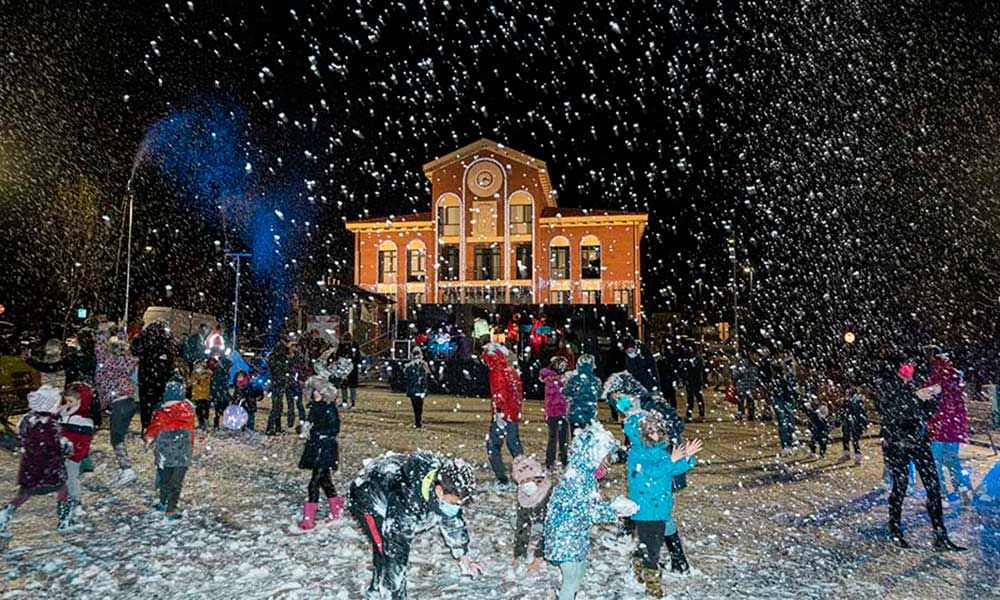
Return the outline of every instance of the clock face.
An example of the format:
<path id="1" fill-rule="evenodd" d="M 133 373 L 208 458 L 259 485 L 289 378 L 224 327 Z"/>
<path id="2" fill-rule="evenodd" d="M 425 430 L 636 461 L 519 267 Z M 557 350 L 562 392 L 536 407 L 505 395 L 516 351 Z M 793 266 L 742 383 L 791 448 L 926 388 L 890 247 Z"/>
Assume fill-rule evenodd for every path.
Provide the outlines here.
<path id="1" fill-rule="evenodd" d="M 503 184 L 503 173 L 500 167 L 493 162 L 485 161 L 480 161 L 473 164 L 470 168 L 467 177 L 467 184 L 470 190 L 476 195 L 482 197 L 488 197 L 493 195 L 499 191 Z"/>

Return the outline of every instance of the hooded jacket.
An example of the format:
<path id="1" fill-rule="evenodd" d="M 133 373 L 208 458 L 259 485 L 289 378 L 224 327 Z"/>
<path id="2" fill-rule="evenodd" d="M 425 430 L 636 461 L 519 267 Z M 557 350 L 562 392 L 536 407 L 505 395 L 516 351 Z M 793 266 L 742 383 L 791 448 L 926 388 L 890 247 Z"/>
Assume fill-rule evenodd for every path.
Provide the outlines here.
<path id="1" fill-rule="evenodd" d="M 964 397 L 965 385 L 962 376 L 947 358 L 941 357 L 935 357 L 928 385 L 941 385 L 940 407 L 927 422 L 932 441 L 941 442 L 953 442 L 966 443 L 968 439 L 968 415 Z"/>
<path id="2" fill-rule="evenodd" d="M 73 452 L 72 443 L 61 435 L 57 414 L 45 412 L 29 412 L 19 423 L 19 435 L 21 442 L 21 459 L 18 475 L 18 484 L 22 493 L 35 494 L 51 493 L 62 487 L 67 477 L 63 458 Z"/>
<path id="3" fill-rule="evenodd" d="M 188 467 L 190 463 L 194 441 L 194 434 L 196 419 L 193 405 L 185 400 L 164 402 L 153 414 L 151 422 L 143 437 L 147 439 L 153 439 L 156 443 L 155 456 L 157 468 L 174 467 Z"/>
<path id="4" fill-rule="evenodd" d="M 643 345 L 637 345 L 635 349 L 639 352 L 635 357 L 631 357 L 626 354 L 625 368 L 631 374 L 651 393 L 658 393 L 661 389 L 658 370 L 655 360 Z"/>
<path id="5" fill-rule="evenodd" d="M 557 417 L 566 417 L 568 413 L 568 402 L 563 392 L 564 382 L 563 374 L 553 369 L 547 367 L 542 369 L 539 374 L 539 378 L 544 384 L 544 414 L 546 418 Z"/>
<path id="6" fill-rule="evenodd" d="M 410 398 L 418 397 L 422 398 L 426 396 L 428 389 L 428 381 L 430 374 L 430 368 L 427 362 L 422 358 L 414 358 L 407 363 L 404 369 L 404 374 L 406 385 L 406 393 Z"/>
<path id="7" fill-rule="evenodd" d="M 897 373 L 894 365 L 886 365 L 875 379 L 872 386 L 875 396 L 875 406 L 881 420 L 883 438 L 889 443 L 916 445 L 927 434 L 926 423 L 928 417 L 936 412 L 938 407 L 938 399 L 933 397 L 925 400 L 916 395 L 917 389 L 915 385 L 902 379 Z"/>
<path id="8" fill-rule="evenodd" d="M 115 353 L 111 348 L 109 332 L 100 330 L 95 337 L 96 372 L 95 383 L 102 403 L 107 405 L 119 399 L 126 398 L 137 399 L 138 395 L 133 377 L 138 367 L 138 359 L 132 355 L 126 344 L 124 331 L 120 330 L 117 335 L 122 345 L 121 353 Z"/>
<path id="9" fill-rule="evenodd" d="M 561 390 L 569 405 L 569 421 L 573 427 L 579 427 L 586 426 L 597 417 L 598 403 L 602 393 L 602 384 L 595 372 L 594 358 L 588 355 L 579 358 L 576 371 L 572 372 Z"/>
<path id="10" fill-rule="evenodd" d="M 611 503 L 601 498 L 596 477 L 596 471 L 606 457 L 619 446 L 612 436 L 597 422 L 578 432 L 571 445 L 568 464 L 565 474 L 553 491 L 549 501 L 544 529 L 545 559 L 557 564 L 564 562 L 582 562 L 588 557 L 590 545 L 590 531 L 594 523 L 614 522 L 618 516 Z"/>
<path id="11" fill-rule="evenodd" d="M 91 405 L 93 401 L 93 393 L 89 385 L 82 385 L 78 388 L 80 401 L 77 407 L 71 412 L 62 416 L 61 423 L 62 436 L 72 444 L 73 448 L 72 452 L 68 458 L 72 461 L 79 462 L 83 460 L 89 452 L 94 431 L 94 424 L 91 418 Z"/>
<path id="12" fill-rule="evenodd" d="M 681 476 L 695 466 L 695 458 L 683 459 L 676 462 L 672 461 L 669 439 L 650 447 L 643 443 L 640 433 L 640 424 L 648 413 L 640 412 L 629 417 L 624 424 L 625 433 L 631 443 L 628 455 L 628 497 L 639 506 L 639 510 L 630 518 L 635 521 L 672 521 L 672 499 L 674 477 Z"/>
<path id="13" fill-rule="evenodd" d="M 488 347 L 482 358 L 489 370 L 489 376 L 493 413 L 502 413 L 507 422 L 520 423 L 523 398 L 523 385 L 519 373 L 508 362 L 506 354 L 501 349 Z"/>
<path id="14" fill-rule="evenodd" d="M 336 402 L 318 402 L 312 401 L 309 405 L 308 421 L 311 425 L 308 438 L 299 461 L 299 468 L 308 470 L 317 469 L 328 469 L 337 470 L 339 463 L 339 449 L 337 439 L 340 429 L 340 420 Z"/>

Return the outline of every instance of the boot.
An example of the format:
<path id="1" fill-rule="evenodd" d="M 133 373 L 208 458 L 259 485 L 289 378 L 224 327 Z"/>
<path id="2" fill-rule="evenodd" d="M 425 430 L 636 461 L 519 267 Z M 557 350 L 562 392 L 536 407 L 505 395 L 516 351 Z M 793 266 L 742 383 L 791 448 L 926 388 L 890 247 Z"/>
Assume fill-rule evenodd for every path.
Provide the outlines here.
<path id="1" fill-rule="evenodd" d="M 75 528 L 75 524 L 73 516 L 74 501 L 72 499 L 68 499 L 63 502 L 57 502 L 57 511 L 58 523 L 57 530 L 61 532 L 69 531 Z"/>
<path id="2" fill-rule="evenodd" d="M 638 547 L 633 553 L 631 557 L 631 563 L 637 582 L 641 584 L 644 583 L 643 569 L 644 553 Z"/>
<path id="3" fill-rule="evenodd" d="M 127 468 L 121 470 L 117 479 L 112 483 L 112 487 L 122 487 L 130 484 L 136 480 L 137 476 L 135 472 L 132 468 Z"/>
<path id="4" fill-rule="evenodd" d="M 677 532 L 665 538 L 665 540 L 671 561 L 671 571 L 674 573 L 685 574 L 690 571 L 690 567 L 685 555 L 679 535 Z"/>
<path id="5" fill-rule="evenodd" d="M 328 524 L 340 519 L 345 503 L 344 497 L 339 496 L 328 497 L 329 513 L 324 522 Z"/>
<path id="6" fill-rule="evenodd" d="M 841 464 L 849 461 L 850 459 L 850 453 L 848 450 L 844 450 L 841 454 L 837 461 L 837 464 Z"/>
<path id="7" fill-rule="evenodd" d="M 11 504 L 7 504 L 0 512 L 0 537 L 9 537 L 10 534 L 6 532 L 6 524 L 12 519 L 13 515 L 16 510 L 15 506 Z"/>
<path id="8" fill-rule="evenodd" d="M 963 552 L 967 550 L 967 548 L 957 545 L 950 540 L 945 530 L 935 531 L 935 537 L 933 545 L 934 550 L 940 552 Z"/>
<path id="9" fill-rule="evenodd" d="M 961 502 L 962 506 L 967 506 L 971 505 L 972 501 L 972 496 L 968 490 L 962 489 L 960 493 Z"/>
<path id="10" fill-rule="evenodd" d="M 896 524 L 889 524 L 889 530 L 890 536 L 893 543 L 900 548 L 904 549 L 908 549 L 912 546 L 906 541 L 900 526 Z"/>
<path id="11" fill-rule="evenodd" d="M 302 520 L 298 524 L 299 529 L 304 530 L 304 531 L 313 529 L 315 526 L 315 516 L 318 508 L 318 504 L 313 502 L 304 503 Z"/>
<path id="12" fill-rule="evenodd" d="M 859 452 L 860 453 L 856 453 L 854 457 L 854 461 L 856 466 L 862 466 L 863 462 L 863 455 Z"/>
<path id="13" fill-rule="evenodd" d="M 656 598 L 663 598 L 664 594 L 660 579 L 661 575 L 660 569 L 656 568 L 649 568 L 643 567 L 642 572 L 647 595 Z"/>

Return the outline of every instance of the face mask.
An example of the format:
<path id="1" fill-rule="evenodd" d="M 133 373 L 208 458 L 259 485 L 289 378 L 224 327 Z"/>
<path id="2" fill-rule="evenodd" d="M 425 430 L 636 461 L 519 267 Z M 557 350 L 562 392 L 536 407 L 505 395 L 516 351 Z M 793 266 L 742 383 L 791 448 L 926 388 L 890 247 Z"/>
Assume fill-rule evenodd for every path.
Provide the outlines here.
<path id="1" fill-rule="evenodd" d="M 523 493 L 528 496 L 533 496 L 538 490 L 538 485 L 535 481 L 530 481 L 525 483 L 521 484 L 520 488 Z"/>
<path id="2" fill-rule="evenodd" d="M 603 479 L 606 473 L 606 468 L 602 465 L 600 466 L 599 466 L 595 473 L 595 478 L 599 480 Z"/>
<path id="3" fill-rule="evenodd" d="M 629 358 L 635 358 L 638 356 L 638 352 L 632 351 L 630 351 L 626 353 Z"/>
<path id="4" fill-rule="evenodd" d="M 458 515 L 460 511 L 460 506 L 449 503 L 439 499 L 438 504 L 438 512 L 445 517 L 451 518 Z"/>

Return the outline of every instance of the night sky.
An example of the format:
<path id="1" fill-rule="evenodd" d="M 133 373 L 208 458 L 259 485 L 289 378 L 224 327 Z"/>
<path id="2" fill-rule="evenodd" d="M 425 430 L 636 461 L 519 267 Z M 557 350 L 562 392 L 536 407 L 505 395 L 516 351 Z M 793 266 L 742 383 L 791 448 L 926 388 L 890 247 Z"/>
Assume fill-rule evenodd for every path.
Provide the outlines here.
<path id="1" fill-rule="evenodd" d="M 431 197 L 419 165 L 485 135 L 548 162 L 561 205 L 649 211 L 644 292 L 647 313 L 674 309 L 690 317 L 703 308 L 710 322 L 731 316 L 733 239 L 738 265 L 753 267 L 753 290 L 739 268 L 738 284 L 751 325 L 746 334 L 761 344 L 797 343 L 807 355 L 831 356 L 844 329 L 857 330 L 861 344 L 942 342 L 972 362 L 997 355 L 992 342 L 1000 297 L 997 222 L 1000 9 L 993 2 L 564 2 L 548 7 L 526 2 L 287 2 L 29 3 L 0 1 L 0 219 L 4 260 L 0 299 L 12 317 L 57 320 L 71 301 L 120 312 L 122 198 L 134 164 L 137 305 L 172 304 L 223 314 L 230 303 L 232 272 L 221 257 L 224 246 L 266 255 L 251 276 L 250 320 L 260 324 L 282 311 L 267 301 L 270 291 L 313 283 L 324 273 L 350 279 L 350 244 L 341 220 L 427 210 Z"/>

